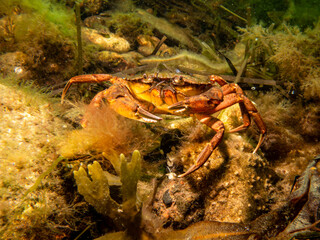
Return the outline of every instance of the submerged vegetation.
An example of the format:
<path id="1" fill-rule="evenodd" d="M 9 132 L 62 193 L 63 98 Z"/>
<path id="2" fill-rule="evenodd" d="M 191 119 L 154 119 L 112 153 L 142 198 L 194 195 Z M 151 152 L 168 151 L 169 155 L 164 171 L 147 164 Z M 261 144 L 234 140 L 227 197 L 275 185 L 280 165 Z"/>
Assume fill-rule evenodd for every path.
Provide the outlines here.
<path id="1" fill-rule="evenodd" d="M 62 73 L 63 68 L 68 71 L 72 71 L 75 53 L 73 45 L 75 41 L 75 27 L 73 21 L 74 15 L 71 9 L 67 9 L 63 4 L 54 2 L 38 0 L 37 1 L 21 0 L 16 1 L 11 0 L 7 1 L 1 1 L 0 14 L 2 17 L 0 24 L 0 52 L 7 53 L 11 52 L 15 53 L 19 51 L 25 54 L 16 56 L 16 62 L 21 62 L 21 67 L 19 73 L 19 77 L 26 79 L 33 79 L 41 85 L 48 83 L 54 84 L 58 82 L 57 77 L 63 78 L 66 73 Z M 0 61 L 4 61 L 5 53 Z M 3 72 L 5 75 L 9 72 Z"/>
<path id="2" fill-rule="evenodd" d="M 153 146 L 159 144 L 157 140 L 157 135 L 152 133 L 151 131 L 134 121 L 131 121 L 114 113 L 109 107 L 105 105 L 99 110 L 87 108 L 85 115 L 89 123 L 89 124 L 86 128 L 80 129 L 70 132 L 68 138 L 61 142 L 61 147 L 59 152 L 63 157 L 70 158 L 75 156 L 80 153 L 89 153 L 94 154 L 91 152 L 104 153 L 103 156 L 111 159 L 117 159 L 120 153 L 124 153 L 126 155 L 130 154 L 136 149 L 142 149 L 144 154 L 149 148 L 149 151 L 155 147 Z M 79 111 L 73 111 L 75 110 L 69 112 L 68 117 L 74 118 L 73 114 L 79 114 Z M 76 117 L 75 121 L 79 121 L 80 119 Z"/>
<path id="3" fill-rule="evenodd" d="M 1 239 L 20 239 L 24 238 L 31 239 L 40 234 L 44 238 L 50 239 L 54 233 L 58 235 L 63 233 L 55 228 L 63 223 L 64 219 L 73 212 L 66 202 L 63 195 L 57 193 L 62 190 L 61 185 L 61 179 L 58 177 L 56 168 L 49 171 L 49 177 L 42 180 L 37 189 L 32 188 L 37 181 L 46 170 L 50 169 L 50 165 L 59 160 L 56 152 L 60 136 L 64 135 L 66 130 L 70 129 L 70 125 L 57 117 L 61 111 L 57 106 L 58 102 L 54 99 L 49 98 L 45 93 L 36 88 L 30 83 L 18 85 L 18 81 L 14 77 L 0 78 L 1 104 L 1 110 L 0 115 L 1 119 L 0 160 L 0 172 L 1 176 L 0 183 L 0 224 L 1 222 L 0 233 Z M 70 223 L 74 226 L 75 222 Z"/>
<path id="4" fill-rule="evenodd" d="M 320 95 L 316 90 L 320 88 L 317 79 L 319 79 L 319 68 L 320 64 L 318 54 L 320 50 L 320 46 L 319 42 L 320 38 L 319 34 L 320 28 L 319 22 L 313 29 L 308 29 L 302 33 L 298 28 L 285 25 L 276 29 L 271 28 L 267 29 L 259 25 L 251 27 L 240 29 L 243 33 L 241 39 L 251 47 L 251 59 L 248 64 L 248 74 L 257 77 L 270 78 L 277 79 L 279 85 L 284 86 L 288 94 L 294 96 L 307 100 L 319 100 Z"/>
<path id="5" fill-rule="evenodd" d="M 82 166 L 78 171 L 74 171 L 75 178 L 79 193 L 84 196 L 85 200 L 91 204 L 99 213 L 112 219 L 118 230 L 127 230 L 132 231 L 135 227 L 137 220 L 138 213 L 140 212 L 141 204 L 138 199 L 137 194 L 137 186 L 141 170 L 141 157 L 139 151 L 134 151 L 132 155 L 132 159 L 129 164 L 122 153 L 117 163 L 116 161 L 112 162 L 115 169 L 119 176 L 116 176 L 103 171 L 99 163 L 95 161 L 92 165 L 88 165 L 88 172 L 92 180 L 90 180 L 86 172 Z M 108 187 L 112 185 L 121 185 L 121 191 L 122 201 L 120 204 L 112 198 L 110 189 Z"/>
<path id="6" fill-rule="evenodd" d="M 196 0 L 180 1 L 126 0 L 122 1 L 100 0 L 77 1 L 81 10 L 80 23 L 76 28 L 74 8 L 76 1 L 40 0 L 0 0 L 0 193 L 0 239 L 135 239 L 184 239 L 188 236 L 205 239 L 222 235 L 233 236 L 237 239 L 251 239 L 246 227 L 252 224 L 262 228 L 254 219 L 265 215 L 270 229 L 262 238 L 274 239 L 282 230 L 274 227 L 278 223 L 272 210 L 287 202 L 295 176 L 300 175 L 314 155 L 320 151 L 320 33 L 319 4 L 293 0 L 283 2 L 254 0 L 243 1 L 239 4 L 232 0 Z M 207 75 L 214 74 L 228 75 L 228 81 L 237 81 L 255 103 L 268 128 L 268 134 L 257 156 L 251 154 L 258 136 L 256 127 L 237 134 L 226 133 L 224 139 L 203 167 L 186 178 L 174 179 L 175 173 L 182 172 L 195 162 L 197 157 L 214 133 L 195 119 L 168 119 L 157 125 L 150 125 L 130 120 L 116 114 L 105 104 L 98 110 L 85 106 L 95 94 L 111 84 L 86 84 L 71 87 L 67 104 L 61 105 L 59 99 L 64 83 L 81 70 L 85 73 L 106 73 L 126 77 L 146 74 L 189 74 L 202 81 L 207 81 Z M 227 130 L 242 125 L 240 109 L 236 105 L 219 113 L 217 117 L 223 121 Z M 83 55 L 83 68 L 77 64 L 77 27 L 81 30 L 83 45 L 78 47 Z M 282 227 L 298 213 L 285 212 L 287 220 L 278 224 Z M 87 128 L 81 128 L 79 123 L 83 115 L 88 121 Z M 286 233 L 284 239 L 290 239 L 294 234 Z M 305 227 L 298 225 L 296 231 Z M 316 167 L 311 175 L 316 176 Z"/>

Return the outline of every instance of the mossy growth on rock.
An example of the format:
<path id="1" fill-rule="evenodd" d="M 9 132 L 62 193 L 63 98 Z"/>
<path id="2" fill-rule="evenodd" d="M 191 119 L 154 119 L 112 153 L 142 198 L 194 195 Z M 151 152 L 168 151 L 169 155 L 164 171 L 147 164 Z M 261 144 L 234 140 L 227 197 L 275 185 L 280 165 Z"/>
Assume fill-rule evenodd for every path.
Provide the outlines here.
<path id="1" fill-rule="evenodd" d="M 76 28 L 74 22 L 74 14 L 71 8 L 67 8 L 64 4 L 57 1 L 35 0 L 9 0 L 7 1 L 0 1 L 0 53 L 16 52 L 20 52 L 25 55 L 21 60 L 21 67 L 24 71 L 23 79 L 31 80 L 41 86 L 49 86 L 60 83 L 67 77 L 73 75 L 75 62 L 74 62 L 76 51 L 75 45 L 76 39 Z M 6 62 L 3 65 L 8 69 Z"/>
<path id="2" fill-rule="evenodd" d="M 134 220 L 140 209 L 140 204 L 137 197 L 137 184 L 140 176 L 141 166 L 141 156 L 139 151 L 135 150 L 132 155 L 132 160 L 128 163 L 124 155 L 121 153 L 118 163 L 112 163 L 116 171 L 121 176 L 117 176 L 103 171 L 99 163 L 96 161 L 92 164 L 88 166 L 88 170 L 89 176 L 83 167 L 80 167 L 78 171 L 74 171 L 74 175 L 78 188 L 79 193 L 84 196 L 85 200 L 95 208 L 97 212 L 112 219 L 113 219 L 115 225 L 120 229 L 124 226 L 126 228 L 130 226 Z M 110 193 L 110 185 L 121 185 L 122 201 L 123 202 L 119 203 L 113 199 Z"/>

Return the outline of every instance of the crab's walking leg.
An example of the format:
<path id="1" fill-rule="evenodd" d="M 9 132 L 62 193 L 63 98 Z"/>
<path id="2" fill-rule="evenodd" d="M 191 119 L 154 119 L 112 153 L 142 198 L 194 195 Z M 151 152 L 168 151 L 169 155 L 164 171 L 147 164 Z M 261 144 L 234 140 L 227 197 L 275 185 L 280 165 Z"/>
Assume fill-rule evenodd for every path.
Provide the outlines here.
<path id="1" fill-rule="evenodd" d="M 201 152 L 198 157 L 195 164 L 190 167 L 186 172 L 178 176 L 179 177 L 183 177 L 195 171 L 201 167 L 208 159 L 211 155 L 213 151 L 221 141 L 223 137 L 225 129 L 223 122 L 218 119 L 211 116 L 200 114 L 195 114 L 196 116 L 200 121 L 200 122 L 205 124 L 216 132 L 216 133 L 210 141 Z"/>
<path id="2" fill-rule="evenodd" d="M 105 98 L 106 102 L 107 100 L 109 107 L 119 114 L 125 117 L 136 120 L 149 123 L 157 122 L 163 119 L 149 112 L 148 110 L 153 110 L 151 105 L 143 105 L 143 103 L 139 102 L 133 98 L 131 94 L 128 89 L 124 86 L 120 84 L 121 85 L 113 85 L 109 88 L 105 90 L 98 93 L 92 100 L 89 107 L 99 108 Z M 84 117 L 80 124 L 85 128 L 87 124 L 87 119 Z"/>
<path id="3" fill-rule="evenodd" d="M 217 82 L 220 85 L 223 92 L 224 97 L 225 96 L 229 94 L 234 93 L 244 94 L 243 90 L 240 88 L 238 84 L 234 83 L 232 83 L 228 84 L 222 77 L 214 75 L 211 75 L 210 77 L 210 81 L 213 83 Z M 231 133 L 236 132 L 247 129 L 250 125 L 251 124 L 251 120 L 250 115 L 245 106 L 244 103 L 240 102 L 239 103 L 240 109 L 242 117 L 243 123 L 242 125 L 233 129 L 229 131 Z"/>
<path id="4" fill-rule="evenodd" d="M 265 124 L 261 116 L 258 112 L 253 103 L 244 95 L 240 93 L 232 93 L 225 96 L 224 95 L 224 100 L 218 105 L 216 107 L 214 111 L 215 112 L 221 111 L 222 110 L 232 105 L 239 103 L 241 108 L 244 112 L 244 124 L 241 126 L 237 128 L 232 130 L 234 133 L 234 131 L 239 129 L 240 128 L 242 129 L 248 127 L 245 125 L 250 125 L 250 117 L 252 117 L 260 132 L 260 137 L 257 145 L 253 152 L 254 154 L 258 150 L 264 139 L 266 135 L 267 129 Z"/>
<path id="5" fill-rule="evenodd" d="M 113 83 L 117 81 L 119 82 L 123 81 L 123 79 L 107 74 L 89 74 L 87 75 L 81 75 L 73 77 L 70 79 L 63 90 L 61 98 L 61 103 L 63 103 L 66 93 L 70 87 L 73 83 L 98 83 L 106 81 L 111 81 L 109 82 Z"/>
<path id="6" fill-rule="evenodd" d="M 254 153 L 258 150 L 264 139 L 267 131 L 266 126 L 257 110 L 253 104 L 244 94 L 243 90 L 236 83 L 232 83 L 228 84 L 222 77 L 214 75 L 210 75 L 210 80 L 212 83 L 216 82 L 220 85 L 223 92 L 224 97 L 224 101 L 218 105 L 214 112 L 216 112 L 228 107 L 236 103 L 239 103 L 243 121 L 242 125 L 231 130 L 228 132 L 235 132 L 246 129 L 250 126 L 251 122 L 251 116 L 252 116 L 261 133 L 260 136 L 259 141 L 253 153 Z M 236 98 L 234 94 L 237 94 Z"/>

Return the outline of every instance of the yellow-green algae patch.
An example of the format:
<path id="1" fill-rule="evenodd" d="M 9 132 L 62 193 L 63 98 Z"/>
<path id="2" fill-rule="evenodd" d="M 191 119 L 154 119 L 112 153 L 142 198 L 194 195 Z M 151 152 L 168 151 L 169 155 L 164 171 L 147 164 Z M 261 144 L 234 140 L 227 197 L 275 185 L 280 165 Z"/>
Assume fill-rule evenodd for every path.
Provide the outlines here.
<path id="1" fill-rule="evenodd" d="M 86 128 L 70 131 L 67 138 L 61 142 L 59 152 L 64 158 L 71 158 L 79 154 L 88 154 L 93 151 L 101 153 L 104 152 L 103 156 L 110 161 L 117 159 L 120 153 L 127 155 L 132 153 L 135 149 L 139 149 L 143 154 L 153 148 L 159 145 L 159 141 L 158 136 L 145 127 L 145 125 L 136 121 L 125 118 L 117 114 L 106 105 L 104 105 L 99 109 L 87 107 L 86 112 L 84 115 L 88 121 L 88 125 Z"/>
<path id="2" fill-rule="evenodd" d="M 45 240 L 50 235 L 52 236 L 55 227 L 58 222 L 48 217 L 60 209 L 60 221 L 62 221 L 62 216 L 66 214 L 67 206 L 64 198 L 56 192 L 62 182 L 56 177 L 43 178 L 53 170 L 50 167 L 53 163 L 58 161 L 58 156 L 56 150 L 57 145 L 66 130 L 70 129 L 69 125 L 56 116 L 60 114 L 56 109 L 57 100 L 51 99 L 33 86 L 25 84 L 18 85 L 16 80 L 10 77 L 6 78 L 0 77 L 0 137 L 0 236 L 4 239 L 22 239 L 28 237 L 33 238 L 39 233 Z M 38 185 L 38 189 L 34 188 Z"/>
<path id="3" fill-rule="evenodd" d="M 131 227 L 134 223 L 136 216 L 140 210 L 140 203 L 137 197 L 137 186 L 141 170 L 141 156 L 139 151 L 134 151 L 130 162 L 128 163 L 124 155 L 122 153 L 118 159 L 121 166 L 120 175 L 122 199 L 122 203 L 117 202 L 111 197 L 109 186 L 114 179 L 114 175 L 110 180 L 110 175 L 103 171 L 99 163 L 96 161 L 92 164 L 88 165 L 88 175 L 82 166 L 78 171 L 74 171 L 74 175 L 77 185 L 79 193 L 84 196 L 85 200 L 88 202 L 100 213 L 111 218 L 116 226 L 119 228 L 124 226 L 126 228 Z"/>

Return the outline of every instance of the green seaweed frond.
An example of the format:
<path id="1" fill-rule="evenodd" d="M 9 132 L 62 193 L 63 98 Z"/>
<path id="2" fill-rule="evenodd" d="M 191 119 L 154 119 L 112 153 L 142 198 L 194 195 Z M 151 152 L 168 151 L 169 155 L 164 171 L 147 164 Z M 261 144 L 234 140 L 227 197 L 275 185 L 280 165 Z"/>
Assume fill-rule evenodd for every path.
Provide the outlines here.
<path id="1" fill-rule="evenodd" d="M 140 177 L 141 167 L 141 156 L 139 151 L 135 150 L 132 155 L 132 159 L 130 163 L 128 163 L 124 155 L 122 154 L 120 155 L 121 167 L 121 177 L 122 187 L 123 207 L 125 212 L 129 213 L 133 210 L 135 210 L 135 208 L 137 200 L 136 196 L 137 186 L 138 181 Z"/>
<path id="2" fill-rule="evenodd" d="M 74 171 L 74 175 L 78 188 L 79 193 L 84 196 L 85 200 L 95 208 L 100 213 L 113 219 L 117 219 L 115 224 L 120 225 L 124 225 L 131 224 L 132 219 L 134 218 L 139 211 L 140 205 L 137 199 L 137 185 L 140 177 L 141 165 L 141 156 L 139 151 L 135 150 L 132 155 L 132 159 L 128 164 L 128 162 L 122 153 L 118 159 L 121 165 L 120 179 L 121 181 L 122 203 L 119 203 L 114 200 L 110 191 L 110 183 L 116 179 L 116 176 L 102 170 L 100 164 L 96 161 L 92 164 L 88 165 L 88 174 L 83 167 L 80 167 L 78 171 Z"/>
<path id="3" fill-rule="evenodd" d="M 84 196 L 85 200 L 93 206 L 94 206 L 97 211 L 102 214 L 113 218 L 117 216 L 117 213 L 120 206 L 118 203 L 111 198 L 110 193 L 108 179 L 106 175 L 103 171 L 99 163 L 95 161 L 92 165 L 88 165 L 88 175 L 83 167 L 80 167 L 78 171 L 74 171 L 74 175 L 77 185 L 79 193 Z"/>
<path id="4" fill-rule="evenodd" d="M 51 23 L 57 26 L 58 29 L 66 36 L 70 36 L 74 35 L 74 14 L 71 10 L 66 8 L 60 3 L 54 1 L 40 0 L 20 0 L 21 7 L 27 12 L 35 14 L 34 16 Z"/>

